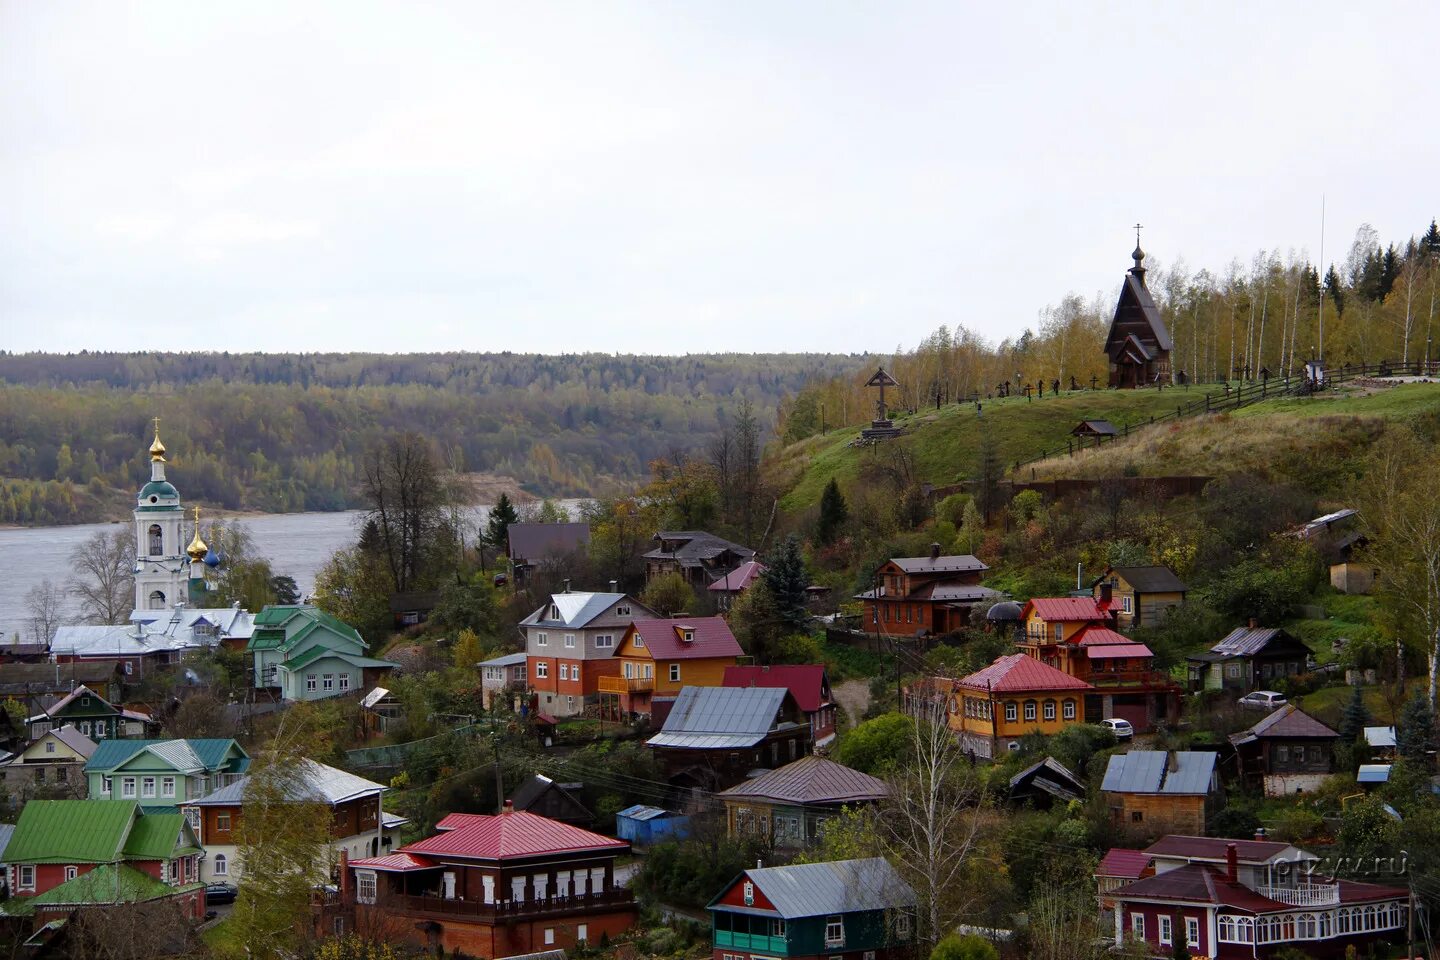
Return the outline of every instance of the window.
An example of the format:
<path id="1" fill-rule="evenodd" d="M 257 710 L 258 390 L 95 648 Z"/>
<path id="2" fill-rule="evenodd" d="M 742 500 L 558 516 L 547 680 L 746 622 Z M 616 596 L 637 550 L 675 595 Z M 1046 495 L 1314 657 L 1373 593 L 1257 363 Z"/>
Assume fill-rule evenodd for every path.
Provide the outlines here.
<path id="1" fill-rule="evenodd" d="M 615 612 L 617 616 L 625 617 L 631 615 L 631 607 L 627 605 L 620 605 L 615 608 Z"/>
<path id="2" fill-rule="evenodd" d="M 322 681 L 323 690 L 329 692 L 334 690 L 334 674 L 323 674 Z"/>
<path id="3" fill-rule="evenodd" d="M 1027 701 L 1024 705 L 1024 719 L 1027 721 L 1035 721 L 1037 714 L 1037 704 L 1033 701 Z"/>
<path id="4" fill-rule="evenodd" d="M 46 777 L 46 767 L 40 766 L 34 770 L 33 778 L 35 783 L 40 784 L 44 784 Z"/>
<path id="5" fill-rule="evenodd" d="M 122 780 L 122 799 L 134 799 L 136 796 L 136 779 L 133 777 L 124 777 Z"/>
<path id="6" fill-rule="evenodd" d="M 783 938 L 786 936 L 786 923 L 784 919 L 776 919 L 772 918 L 770 922 L 770 929 L 769 936 Z"/>
<path id="7" fill-rule="evenodd" d="M 1172 920 L 1170 916 L 1166 915 L 1162 915 L 1158 918 L 1159 924 L 1159 941 L 1161 945 L 1170 945 L 1173 939 L 1172 932 Z"/>
<path id="8" fill-rule="evenodd" d="M 313 674 L 307 674 L 305 680 L 307 691 L 313 691 L 317 690 L 317 677 Z"/>
<path id="9" fill-rule="evenodd" d="M 644 648 L 646 645 L 642 635 L 641 636 L 637 630 L 633 634 L 633 645 L 638 648 Z"/>
<path id="10" fill-rule="evenodd" d="M 152 798 L 156 797 L 156 778 L 152 776 L 146 776 L 141 779 L 141 796 L 144 798 Z"/>
<path id="11" fill-rule="evenodd" d="M 1143 914 L 1137 913 L 1131 914 L 1131 928 L 1133 937 L 1139 940 L 1143 940 L 1145 936 L 1145 918 Z"/>
<path id="12" fill-rule="evenodd" d="M 201 826 L 201 814 L 199 808 L 193 807 L 189 807 L 184 810 L 184 814 L 187 822 L 193 831 L 199 831 Z"/>
<path id="13" fill-rule="evenodd" d="M 172 776 L 166 776 L 161 778 L 161 797 L 172 798 L 176 797 L 175 786 L 175 778 Z"/>
<path id="14" fill-rule="evenodd" d="M 1053 721 L 1056 717 L 1056 705 L 1054 701 L 1046 700 L 1043 706 L 1043 716 L 1046 721 Z"/>
<path id="15" fill-rule="evenodd" d="M 33 889 L 35 885 L 35 865 L 24 864 L 19 867 L 19 882 L 18 884 L 20 889 Z"/>
<path id="16" fill-rule="evenodd" d="M 1055 642 L 1061 642 L 1063 638 L 1063 624 L 1059 623 L 1055 623 L 1053 631 L 1053 634 Z"/>
<path id="17" fill-rule="evenodd" d="M 577 942 L 584 942 L 588 940 L 588 925 L 584 923 L 577 924 L 577 931 L 576 936 Z"/>
<path id="18" fill-rule="evenodd" d="M 536 663 L 535 672 L 537 679 L 541 679 L 548 678 L 548 663 L 544 661 L 540 661 Z"/>
<path id="19" fill-rule="evenodd" d="M 547 945 L 553 945 L 555 942 L 555 933 L 554 928 L 544 928 L 543 935 L 543 942 Z"/>
<path id="20" fill-rule="evenodd" d="M 148 529 L 148 556 L 163 556 L 163 533 L 160 524 L 152 524 Z"/>
<path id="21" fill-rule="evenodd" d="M 89 737 L 90 731 L 90 727 L 91 725 L 89 721 L 81 721 L 78 725 L 79 732 Z"/>
<path id="22" fill-rule="evenodd" d="M 1307 913 L 1299 916 L 1297 923 L 1297 936 L 1301 939 L 1315 939 L 1317 927 L 1316 915 Z M 1188 925 L 1189 921 L 1187 921 L 1187 937 L 1188 935 Z"/>
<path id="23" fill-rule="evenodd" d="M 671 682 L 679 682 L 681 676 L 680 665 L 677 663 L 673 663 L 669 665 L 669 678 Z"/>
<path id="24" fill-rule="evenodd" d="M 569 669 L 568 664 L 561 662 L 559 665 L 559 680 L 569 680 Z"/>
<path id="25" fill-rule="evenodd" d="M 575 634 L 571 633 L 566 633 L 564 636 L 564 647 L 573 649 L 575 646 Z"/>
<path id="26" fill-rule="evenodd" d="M 1004 714 L 1005 720 L 1011 722 L 1016 721 L 1017 717 L 1017 708 L 1015 703 L 1011 702 L 1006 702 L 1004 706 Z"/>
<path id="27" fill-rule="evenodd" d="M 374 871 L 356 871 L 356 882 L 357 900 L 362 903 L 371 904 L 375 903 L 377 890 L 376 875 Z M 217 855 L 217 873 L 219 873 L 218 864 L 219 859 Z"/>
<path id="28" fill-rule="evenodd" d="M 1277 747 L 1277 758 L 1280 763 L 1286 763 L 1289 759 L 1289 749 L 1287 745 L 1282 744 Z M 1303 759 L 1303 752 L 1301 755 L 1301 759 Z"/>
<path id="29" fill-rule="evenodd" d="M 1143 811 L 1139 810 L 1135 810 L 1131 812 L 1131 821 L 1135 823 L 1143 822 Z"/>
<path id="30" fill-rule="evenodd" d="M 743 886 L 743 900 L 746 905 L 753 905 L 754 901 L 754 887 L 753 883 L 747 880 Z"/>
<path id="31" fill-rule="evenodd" d="M 902 940 L 908 940 L 910 936 L 911 926 L 911 918 L 909 914 L 901 912 L 895 917 L 895 934 L 897 939 Z"/>
<path id="32" fill-rule="evenodd" d="M 78 875 L 78 868 L 73 865 L 67 865 L 64 870 L 64 879 L 67 881 L 75 879 Z"/>
<path id="33" fill-rule="evenodd" d="M 1068 700 L 1063 703 L 1063 718 L 1066 720 L 1073 720 L 1076 716 L 1076 706 L 1074 701 Z"/>
<path id="34" fill-rule="evenodd" d="M 1132 598 L 1129 596 L 1122 596 L 1122 611 L 1128 614 L 1132 612 Z"/>
<path id="35" fill-rule="evenodd" d="M 614 646 L 614 635 L 605 634 L 595 636 L 595 646 L 598 648 L 610 648 Z"/>
<path id="36" fill-rule="evenodd" d="M 548 646 L 548 633 L 544 632 L 540 632 L 536 634 L 536 642 L 538 646 Z"/>
<path id="37" fill-rule="evenodd" d="M 511 901 L 523 901 L 526 899 L 525 894 L 525 877 L 514 877 L 511 881 L 512 886 L 511 897 Z"/>
<path id="38" fill-rule="evenodd" d="M 625 660 L 622 664 L 623 677 L 626 679 L 634 679 L 634 674 L 633 665 L 631 661 Z"/>
<path id="39" fill-rule="evenodd" d="M 134 670 L 134 666 L 132 661 L 126 660 L 123 665 L 123 672 L 128 676 L 133 674 Z M 152 599 L 157 596 L 160 601 L 160 606 L 164 607 L 164 594 L 157 591 L 152 595 Z"/>
<path id="40" fill-rule="evenodd" d="M 108 776 L 102 776 L 101 785 L 101 790 L 102 794 L 109 795 L 112 791 L 112 778 Z"/>
<path id="41" fill-rule="evenodd" d="M 346 673 L 341 673 L 339 676 L 339 691 L 348 691 L 350 688 L 350 674 Z"/>
<path id="42" fill-rule="evenodd" d="M 566 702 L 568 707 L 573 707 L 575 704 L 575 698 L 572 694 L 566 697 Z"/>
<path id="43" fill-rule="evenodd" d="M 1188 917 L 1185 920 L 1186 932 L 1186 945 L 1189 947 L 1198 947 L 1200 942 L 1199 939 L 1200 933 L 1199 922 L 1198 918 Z"/>
<path id="44" fill-rule="evenodd" d="M 50 754 L 55 753 L 55 743 L 52 741 L 47 741 L 45 744 L 45 753 Z"/>
<path id="45" fill-rule="evenodd" d="M 222 832 L 227 832 L 231 830 L 231 816 L 229 812 L 220 812 L 216 814 L 216 830 Z"/>
<path id="46" fill-rule="evenodd" d="M 646 662 L 642 666 L 642 675 L 644 679 L 653 679 L 653 670 L 654 666 L 653 663 Z"/>
<path id="47" fill-rule="evenodd" d="M 1240 665 L 1237 663 L 1230 663 L 1225 666 L 1225 676 L 1229 679 L 1239 679 L 1240 675 Z"/>
<path id="48" fill-rule="evenodd" d="M 825 945 L 829 947 L 840 946 L 844 944 L 844 925 L 842 916 L 832 915 L 827 918 L 825 932 Z"/>

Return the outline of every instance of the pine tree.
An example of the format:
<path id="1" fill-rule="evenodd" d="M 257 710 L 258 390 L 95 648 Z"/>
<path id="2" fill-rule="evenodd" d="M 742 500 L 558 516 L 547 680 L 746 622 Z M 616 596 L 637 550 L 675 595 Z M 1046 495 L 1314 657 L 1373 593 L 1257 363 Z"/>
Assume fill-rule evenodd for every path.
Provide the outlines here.
<path id="1" fill-rule="evenodd" d="M 1422 249 L 1426 250 L 1432 255 L 1440 255 L 1440 228 L 1437 228 L 1436 220 L 1432 218 L 1431 224 L 1421 240 Z"/>
<path id="2" fill-rule="evenodd" d="M 806 603 L 809 580 L 804 560 L 797 537 L 792 533 L 768 560 L 763 576 L 775 606 L 778 619 L 788 628 L 798 631 L 803 629 L 808 618 Z"/>
<path id="3" fill-rule="evenodd" d="M 1369 719 L 1369 713 L 1364 703 L 1362 691 L 1360 685 L 1355 685 L 1352 689 L 1352 698 L 1343 710 L 1341 723 L 1339 731 L 1343 742 L 1352 743 L 1357 741 Z"/>
<path id="4" fill-rule="evenodd" d="M 517 511 L 507 494 L 502 493 L 490 511 L 487 520 L 487 525 L 483 536 L 485 543 L 495 550 L 506 550 L 508 543 L 508 526 L 518 521 Z"/>
<path id="5" fill-rule="evenodd" d="M 832 478 L 824 489 L 820 502 L 816 539 L 822 544 L 828 544 L 833 542 L 849 519 L 848 506 L 839 488 L 836 480 Z"/>
<path id="6" fill-rule="evenodd" d="M 1401 758 L 1417 763 L 1426 763 L 1428 753 L 1434 742 L 1434 714 L 1428 700 L 1420 690 L 1403 706 L 1397 725 L 1397 752 Z"/>
<path id="7" fill-rule="evenodd" d="M 1338 272 L 1332 264 L 1326 274 L 1324 282 L 1325 293 L 1331 298 L 1337 312 L 1343 315 L 1345 298 Z"/>
<path id="8" fill-rule="evenodd" d="M 974 478 L 975 496 L 984 523 L 989 524 L 993 511 L 999 507 L 999 485 L 1003 475 L 1003 467 L 1000 461 L 998 448 L 988 426 L 981 422 L 979 438 L 979 455 L 976 474 Z"/>

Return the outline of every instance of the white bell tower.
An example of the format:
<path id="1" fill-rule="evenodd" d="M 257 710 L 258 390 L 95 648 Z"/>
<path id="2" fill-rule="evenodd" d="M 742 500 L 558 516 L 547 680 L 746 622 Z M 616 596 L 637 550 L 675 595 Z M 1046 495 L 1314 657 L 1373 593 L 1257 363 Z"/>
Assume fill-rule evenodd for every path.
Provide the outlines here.
<path id="1" fill-rule="evenodd" d="M 178 491 L 165 477 L 165 448 L 159 437 L 159 417 L 155 421 L 155 437 L 149 449 L 151 461 L 151 479 L 139 491 L 134 513 L 137 550 L 135 569 L 135 610 L 164 610 L 187 598 L 188 561 L 182 538 L 184 514 Z"/>

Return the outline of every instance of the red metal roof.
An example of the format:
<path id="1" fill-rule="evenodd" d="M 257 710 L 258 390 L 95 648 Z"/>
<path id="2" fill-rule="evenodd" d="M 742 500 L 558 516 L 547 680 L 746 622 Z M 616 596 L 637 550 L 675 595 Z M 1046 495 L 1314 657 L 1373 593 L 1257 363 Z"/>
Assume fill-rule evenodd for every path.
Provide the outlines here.
<path id="1" fill-rule="evenodd" d="M 830 702 L 827 690 L 826 668 L 822 665 L 800 665 L 752 666 L 727 666 L 721 684 L 725 687 L 756 687 L 788 689 L 801 711 L 811 714 Z"/>
<path id="2" fill-rule="evenodd" d="M 1086 648 L 1086 654 L 1089 659 L 1146 658 L 1155 656 L 1145 644 L 1135 643 L 1092 646 Z"/>
<path id="3" fill-rule="evenodd" d="M 1292 848 L 1289 844 L 1275 841 L 1264 841 L 1173 835 L 1168 835 L 1158 840 L 1144 851 L 1151 856 L 1157 856 L 1222 861 L 1226 859 L 1228 846 L 1232 844 L 1237 847 L 1237 855 L 1240 862 L 1263 864 Z"/>
<path id="4" fill-rule="evenodd" d="M 958 681 L 959 685 L 973 689 L 987 689 L 999 692 L 1015 692 L 1061 690 L 1085 690 L 1092 689 L 1091 685 L 1025 654 L 1017 653 L 997 658 L 991 665 Z"/>
<path id="5" fill-rule="evenodd" d="M 379 857 L 349 861 L 350 868 L 368 869 L 392 872 L 405 872 L 415 870 L 430 869 L 439 865 L 425 858 L 399 852 Z"/>
<path id="6" fill-rule="evenodd" d="M 1022 619 L 1027 619 L 1032 611 L 1047 621 L 1110 621 L 1111 615 L 1106 604 L 1090 597 L 1066 597 L 1062 598 L 1034 598 L 1028 602 L 1022 612 Z"/>
<path id="7" fill-rule="evenodd" d="M 436 831 L 442 831 L 451 830 L 477 823 L 488 819 L 489 815 L 461 813 L 450 813 L 436 824 Z"/>
<path id="8" fill-rule="evenodd" d="M 1136 879 L 1140 878 L 1150 863 L 1151 857 L 1142 850 L 1122 848 L 1113 848 L 1108 851 L 1095 870 L 1095 876 Z"/>
<path id="9" fill-rule="evenodd" d="M 507 811 L 494 816 L 468 816 L 456 826 L 403 848 L 397 852 L 441 857 L 448 856 L 475 859 L 497 860 L 596 850 L 622 851 L 630 844 L 527 812 Z"/>
<path id="10" fill-rule="evenodd" d="M 1092 623 L 1083 627 L 1072 636 L 1068 642 L 1083 647 L 1098 645 L 1108 645 L 1129 644 L 1133 642 L 1130 638 L 1107 627 Z"/>
<path id="11" fill-rule="evenodd" d="M 755 560 L 750 560 L 741 564 L 719 579 L 709 584 L 708 590 L 719 592 L 741 592 L 750 586 L 767 567 Z"/>
<path id="12" fill-rule="evenodd" d="M 716 658 L 731 658 L 743 656 L 744 652 L 723 619 L 717 616 L 709 617 L 689 617 L 635 621 L 632 625 L 633 634 L 639 636 L 652 657 L 657 660 L 674 660 Z M 684 630 L 691 630 L 693 638 L 689 643 L 681 638 Z"/>

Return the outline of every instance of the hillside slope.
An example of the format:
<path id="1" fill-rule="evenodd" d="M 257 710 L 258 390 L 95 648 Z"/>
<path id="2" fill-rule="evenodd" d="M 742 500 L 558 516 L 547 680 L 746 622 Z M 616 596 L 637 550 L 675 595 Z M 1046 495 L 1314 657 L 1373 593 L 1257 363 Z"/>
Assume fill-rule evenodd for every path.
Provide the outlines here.
<path id="1" fill-rule="evenodd" d="M 894 441 L 868 448 L 851 447 L 857 430 L 835 431 L 788 446 L 772 456 L 770 467 L 782 490 L 781 508 L 793 513 L 815 504 L 831 477 L 846 486 L 856 481 L 867 457 L 883 457 L 902 450 L 912 458 L 915 479 L 942 486 L 972 477 L 978 461 L 982 425 L 992 433 L 1001 461 L 1007 467 L 1047 450 L 1063 449 L 1072 429 L 1083 419 L 1108 419 L 1117 426 L 1132 425 L 1131 434 L 1095 450 L 1053 458 L 1023 469 L 1024 478 L 1095 477 L 1125 473 L 1134 475 L 1250 473 L 1293 480 L 1320 496 L 1336 490 L 1385 421 L 1440 416 L 1440 384 L 1417 384 L 1379 390 L 1346 389 L 1335 394 L 1265 401 L 1233 413 L 1194 417 L 1148 427 L 1148 419 L 1174 412 L 1177 403 L 1195 399 L 1195 390 L 1085 391 L 1030 402 L 1021 397 L 986 401 L 978 415 L 974 405 L 956 405 L 895 418 L 907 433 Z"/>

